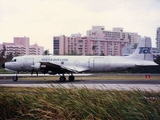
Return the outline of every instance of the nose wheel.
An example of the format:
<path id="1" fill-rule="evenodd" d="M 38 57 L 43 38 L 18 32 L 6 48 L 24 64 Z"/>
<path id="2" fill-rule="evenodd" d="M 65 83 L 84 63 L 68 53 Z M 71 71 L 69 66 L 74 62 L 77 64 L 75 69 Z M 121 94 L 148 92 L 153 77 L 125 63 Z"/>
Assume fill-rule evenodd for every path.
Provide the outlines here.
<path id="1" fill-rule="evenodd" d="M 16 77 L 15 75 L 13 78 L 13 81 L 17 81 L 18 79 L 17 75 Z"/>

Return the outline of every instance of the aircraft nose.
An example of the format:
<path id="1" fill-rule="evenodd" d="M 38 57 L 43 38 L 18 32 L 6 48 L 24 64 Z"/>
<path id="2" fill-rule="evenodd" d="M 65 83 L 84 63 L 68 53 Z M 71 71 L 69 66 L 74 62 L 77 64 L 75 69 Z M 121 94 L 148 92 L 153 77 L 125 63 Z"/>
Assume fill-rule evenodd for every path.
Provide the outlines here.
<path id="1" fill-rule="evenodd" d="M 2 67 L 5 68 L 5 63 L 4 64 L 3 62 Z"/>

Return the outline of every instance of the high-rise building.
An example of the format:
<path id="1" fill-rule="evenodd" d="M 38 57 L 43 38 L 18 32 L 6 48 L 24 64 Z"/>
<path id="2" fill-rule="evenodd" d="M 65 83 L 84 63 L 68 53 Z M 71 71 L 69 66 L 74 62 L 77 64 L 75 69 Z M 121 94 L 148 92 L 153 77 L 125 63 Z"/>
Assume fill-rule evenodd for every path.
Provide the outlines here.
<path id="1" fill-rule="evenodd" d="M 115 28 L 114 27 L 112 31 L 107 30 L 106 31 L 104 26 L 92 26 L 92 30 L 88 30 L 87 32 L 87 36 L 91 36 L 104 37 L 108 39 L 119 39 L 123 40 L 127 39 L 129 40 L 129 44 L 131 45 L 135 45 L 133 44 L 138 43 L 138 41 L 140 37 L 137 33 L 133 32 L 125 32 L 124 33 L 123 28 L 119 27 Z"/>
<path id="2" fill-rule="evenodd" d="M 128 46 L 129 44 L 133 44 L 138 41 L 138 37 L 137 33 L 123 32 L 123 28 L 113 28 L 113 31 L 106 31 L 104 27 L 105 26 L 92 26 L 92 30 L 89 30 L 87 31 L 87 35 L 82 37 L 81 34 L 73 34 L 70 36 L 60 35 L 62 36 L 54 36 L 53 39 L 53 54 L 58 55 L 71 55 L 69 54 L 76 55 L 107 55 L 105 56 L 110 55 L 112 56 L 117 55 L 122 55 L 122 47 Z"/>
<path id="3" fill-rule="evenodd" d="M 28 49 L 30 44 L 30 40 L 29 37 L 24 37 L 26 36 L 22 37 L 15 37 L 13 38 L 15 47 L 13 50 L 13 51 L 18 52 L 23 55 L 29 55 L 29 50 Z M 20 48 L 20 46 L 21 46 L 21 47 Z M 17 49 L 16 50 L 16 48 L 17 48 Z"/>
<path id="4" fill-rule="evenodd" d="M 0 44 L 0 50 L 2 51 L 4 45 L 6 49 L 5 53 L 5 56 L 12 54 L 13 56 L 16 55 L 42 55 L 44 52 L 44 47 L 40 46 L 36 45 L 38 44 L 30 45 L 30 41 L 29 37 L 14 37 L 13 40 L 14 42 L 13 43 L 9 43 L 3 42 L 3 44 Z"/>
<path id="5" fill-rule="evenodd" d="M 73 37 L 73 35 L 70 37 L 62 35 L 63 36 L 54 36 L 53 39 L 53 53 L 56 55 L 121 55 L 121 51 L 123 45 L 124 46 L 128 45 L 128 40 L 112 39 L 107 39 L 103 37 L 99 37 L 83 36 L 77 35 L 76 37 L 75 33 Z"/>
<path id="6" fill-rule="evenodd" d="M 158 27 L 156 33 L 156 44 L 158 49 L 160 49 L 160 27 Z"/>

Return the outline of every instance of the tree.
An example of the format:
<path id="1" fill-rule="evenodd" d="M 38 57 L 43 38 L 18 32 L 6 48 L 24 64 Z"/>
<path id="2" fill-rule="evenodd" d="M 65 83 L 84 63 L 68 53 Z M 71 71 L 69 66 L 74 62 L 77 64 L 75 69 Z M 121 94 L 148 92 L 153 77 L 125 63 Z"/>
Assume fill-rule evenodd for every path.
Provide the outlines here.
<path id="1" fill-rule="evenodd" d="M 20 52 L 16 51 L 15 50 L 14 56 L 20 56 L 22 54 Z"/>
<path id="2" fill-rule="evenodd" d="M 138 43 L 136 43 L 133 45 L 134 49 L 136 49 L 138 45 Z"/>
<path id="3" fill-rule="evenodd" d="M 96 45 L 93 45 L 92 48 L 93 52 L 96 48 Z"/>
<path id="4" fill-rule="evenodd" d="M 100 56 L 105 56 L 105 54 L 103 52 L 102 50 Z"/>
<path id="5" fill-rule="evenodd" d="M 89 53 L 90 54 L 86 54 L 86 56 L 93 56 L 93 54 Z"/>
<path id="6" fill-rule="evenodd" d="M 2 57 L 0 57 L 0 68 L 2 68 L 2 64 L 6 62 L 6 59 Z"/>
<path id="7" fill-rule="evenodd" d="M 49 50 L 48 49 L 44 51 L 43 55 L 50 55 Z"/>
<path id="8" fill-rule="evenodd" d="M 13 54 L 11 53 L 8 55 L 7 56 L 6 60 L 9 61 L 11 61 L 13 57 Z"/>
<path id="9" fill-rule="evenodd" d="M 5 45 L 3 45 L 3 49 L 1 53 L 1 57 L 3 57 L 5 54 L 6 49 Z"/>
<path id="10" fill-rule="evenodd" d="M 71 55 L 78 55 L 77 52 L 72 50 L 71 53 Z"/>

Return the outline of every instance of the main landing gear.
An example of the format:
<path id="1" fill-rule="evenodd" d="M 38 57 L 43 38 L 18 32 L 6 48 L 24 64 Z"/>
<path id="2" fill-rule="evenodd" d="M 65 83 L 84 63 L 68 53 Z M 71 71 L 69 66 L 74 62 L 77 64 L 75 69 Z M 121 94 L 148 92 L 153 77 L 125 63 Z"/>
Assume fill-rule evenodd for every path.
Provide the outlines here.
<path id="1" fill-rule="evenodd" d="M 63 75 L 64 76 L 60 76 L 59 81 L 61 82 L 65 82 L 66 81 L 66 77 Z"/>
<path id="2" fill-rule="evenodd" d="M 72 75 L 70 75 L 68 79 L 70 80 L 68 81 L 74 81 L 75 79 L 76 78 Z"/>
<path id="3" fill-rule="evenodd" d="M 61 82 L 65 82 L 66 80 L 66 78 L 63 74 L 61 77 L 60 75 L 59 81 Z M 76 78 L 72 75 L 71 75 L 68 77 L 69 81 L 74 81 L 75 79 Z"/>

